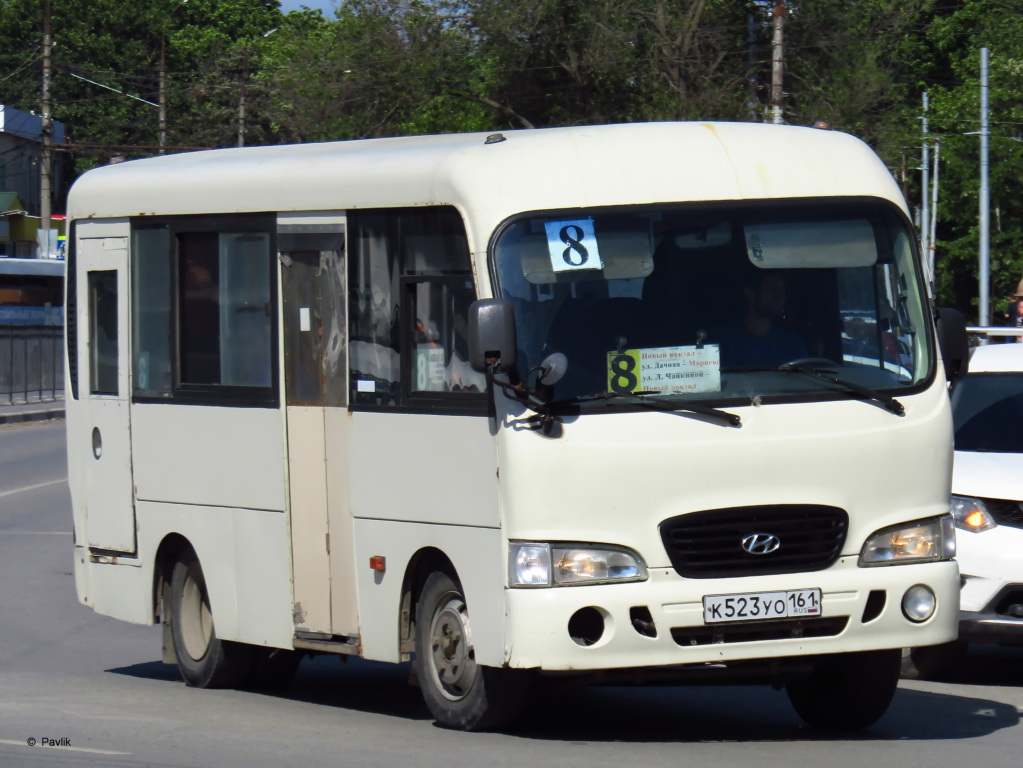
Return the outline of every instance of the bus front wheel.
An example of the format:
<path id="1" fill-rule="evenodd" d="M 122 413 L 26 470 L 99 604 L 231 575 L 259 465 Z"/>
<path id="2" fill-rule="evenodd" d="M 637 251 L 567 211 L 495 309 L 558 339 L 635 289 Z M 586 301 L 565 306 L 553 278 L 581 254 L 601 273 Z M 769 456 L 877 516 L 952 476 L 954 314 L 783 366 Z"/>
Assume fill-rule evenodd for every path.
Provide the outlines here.
<path id="1" fill-rule="evenodd" d="M 217 639 L 210 602 L 202 569 L 194 553 L 188 551 L 175 563 L 170 579 L 169 612 L 173 651 L 182 677 L 189 686 L 204 688 L 216 688 L 235 687 L 244 681 L 254 666 L 256 648 Z"/>
<path id="2" fill-rule="evenodd" d="M 786 683 L 786 688 L 790 701 L 801 718 L 813 727 L 840 730 L 853 730 L 865 728 L 873 724 L 886 712 L 896 690 L 900 675 L 901 649 L 840 654 L 819 657 L 812 674 Z"/>
<path id="3" fill-rule="evenodd" d="M 476 663 L 468 610 L 461 587 L 445 572 L 433 572 L 426 581 L 419 597 L 416 614 L 416 662 L 418 679 L 426 706 L 440 726 L 469 731 L 493 730 L 509 725 L 520 713 L 525 703 L 529 680 L 528 671 L 486 667 Z"/>

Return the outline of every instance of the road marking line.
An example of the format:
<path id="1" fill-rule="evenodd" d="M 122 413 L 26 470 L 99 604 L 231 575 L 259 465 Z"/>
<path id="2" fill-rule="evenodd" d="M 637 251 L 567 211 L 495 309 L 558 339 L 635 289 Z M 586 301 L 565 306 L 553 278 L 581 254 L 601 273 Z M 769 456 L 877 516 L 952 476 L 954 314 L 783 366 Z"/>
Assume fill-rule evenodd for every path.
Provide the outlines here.
<path id="1" fill-rule="evenodd" d="M 2 498 L 24 492 L 26 492 L 67 482 L 67 478 L 62 478 L 60 479 L 6 491 L 0 491 L 0 498 Z"/>
<path id="2" fill-rule="evenodd" d="M 30 747 L 25 740 L 17 741 L 19 740 L 0 739 L 0 744 L 5 744 L 25 747 L 29 749 L 43 749 L 71 751 L 105 755 L 130 755 L 133 753 L 127 752 L 106 750 L 91 748 L 72 747 L 52 745 L 45 745 L 39 744 Z"/>

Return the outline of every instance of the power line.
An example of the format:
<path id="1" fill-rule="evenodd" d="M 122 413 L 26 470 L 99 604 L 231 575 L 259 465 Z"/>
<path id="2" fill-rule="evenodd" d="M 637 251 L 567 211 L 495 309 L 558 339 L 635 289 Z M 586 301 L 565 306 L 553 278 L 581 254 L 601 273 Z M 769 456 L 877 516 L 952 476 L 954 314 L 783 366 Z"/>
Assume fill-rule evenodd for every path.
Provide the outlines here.
<path id="1" fill-rule="evenodd" d="M 108 85 L 103 84 L 80 75 L 68 72 L 71 76 L 92 84 L 115 92 L 158 108 L 159 105 L 155 103 L 113 87 Z"/>
<path id="2" fill-rule="evenodd" d="M 27 60 L 12 72 L 0 79 L 0 82 L 4 82 L 12 78 L 28 67 L 36 63 L 42 58 L 42 54 L 38 53 L 38 48 L 33 49 L 33 57 Z"/>
<path id="3" fill-rule="evenodd" d="M 91 153 L 95 154 L 112 151 L 120 152 L 137 150 L 144 151 L 157 151 L 161 149 L 160 145 L 131 145 L 105 144 L 86 142 L 80 143 L 54 144 L 53 147 L 62 151 L 83 153 L 87 154 Z M 210 146 L 171 146 L 162 147 L 162 149 L 182 151 L 202 151 L 214 149 Z"/>

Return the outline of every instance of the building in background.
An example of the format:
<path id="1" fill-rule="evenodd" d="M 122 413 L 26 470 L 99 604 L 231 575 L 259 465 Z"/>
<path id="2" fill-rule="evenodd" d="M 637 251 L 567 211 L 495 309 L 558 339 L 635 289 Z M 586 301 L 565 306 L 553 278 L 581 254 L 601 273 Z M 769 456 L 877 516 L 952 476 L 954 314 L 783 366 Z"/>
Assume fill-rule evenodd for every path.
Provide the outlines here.
<path id="1" fill-rule="evenodd" d="M 33 258 L 38 256 L 37 235 L 40 226 L 41 200 L 42 117 L 0 104 L 0 257 Z M 56 160 L 52 164 L 51 189 L 58 190 L 62 188 L 62 163 Z M 52 121 L 52 144 L 64 144 L 64 125 L 58 121 Z M 59 229 L 63 228 L 63 217 L 55 217 L 50 226 Z"/>

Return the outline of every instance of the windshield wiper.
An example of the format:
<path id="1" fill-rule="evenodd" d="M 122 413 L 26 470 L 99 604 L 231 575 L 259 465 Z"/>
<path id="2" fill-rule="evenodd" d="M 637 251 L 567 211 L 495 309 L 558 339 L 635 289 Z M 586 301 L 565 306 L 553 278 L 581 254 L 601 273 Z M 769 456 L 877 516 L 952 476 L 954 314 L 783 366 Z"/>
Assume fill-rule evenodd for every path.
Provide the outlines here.
<path id="1" fill-rule="evenodd" d="M 676 401 L 632 393 L 615 393 L 611 392 L 573 398 L 575 402 L 585 402 L 597 400 L 627 400 L 632 403 L 658 407 L 658 409 L 672 411 L 683 410 L 710 417 L 723 422 L 727 425 L 737 427 L 741 426 L 741 419 L 739 415 L 728 412 L 708 406 L 680 400 Z M 656 392 L 652 394 L 660 394 Z"/>
<path id="2" fill-rule="evenodd" d="M 778 370 L 783 372 L 800 373 L 843 387 L 863 397 L 881 404 L 887 410 L 896 415 L 901 416 L 905 414 L 905 408 L 898 400 L 887 394 L 846 380 L 828 373 L 817 367 L 809 367 L 795 363 L 787 363 L 779 366 Z"/>

